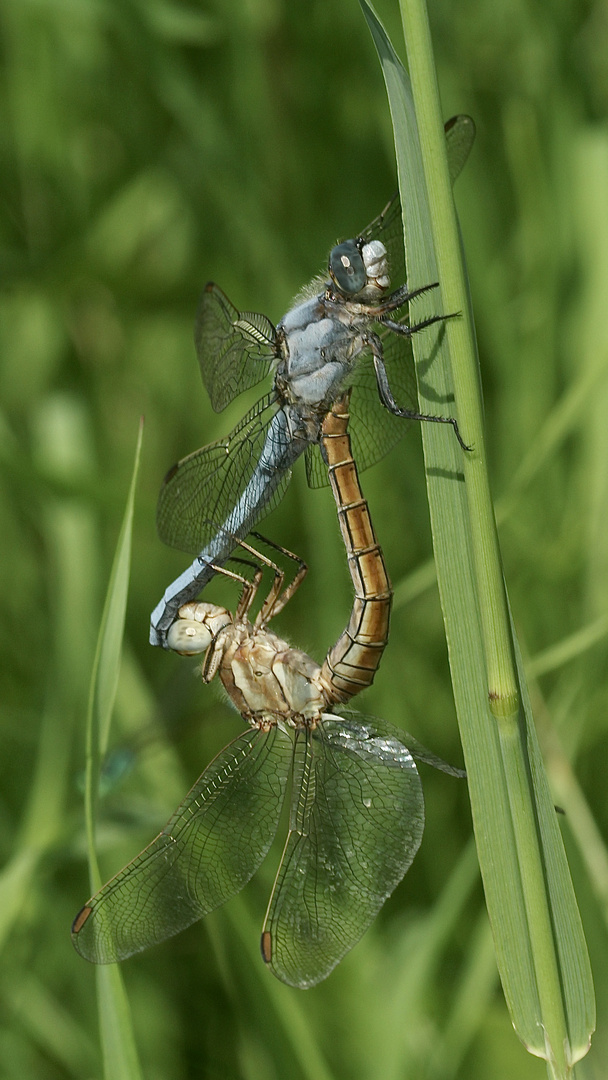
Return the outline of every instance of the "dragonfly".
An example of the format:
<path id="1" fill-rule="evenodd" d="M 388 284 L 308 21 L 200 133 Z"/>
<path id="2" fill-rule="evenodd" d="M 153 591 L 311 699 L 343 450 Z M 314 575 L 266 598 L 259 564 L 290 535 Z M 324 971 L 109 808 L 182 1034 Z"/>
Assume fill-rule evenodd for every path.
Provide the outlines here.
<path id="1" fill-rule="evenodd" d="M 323 422 L 322 436 L 356 595 L 348 626 L 321 665 L 268 629 L 268 623 L 288 602 L 306 575 L 302 561 L 288 585 L 278 566 L 242 540 L 239 546 L 259 563 L 252 580 L 222 566 L 216 570 L 240 582 L 241 594 L 234 616 L 226 609 L 203 601 L 184 604 L 168 633 L 169 647 L 187 655 L 204 653 L 202 676 L 207 683 L 217 674 L 248 728 L 215 757 L 157 838 L 93 896 L 76 916 L 72 929 L 73 944 L 81 955 L 96 964 L 120 961 L 183 930 L 240 891 L 258 869 L 274 840 L 287 790 L 291 788 L 288 834 L 271 893 L 261 935 L 262 958 L 272 973 L 285 984 L 304 989 L 319 984 L 358 941 L 409 868 L 421 842 L 424 824 L 424 800 L 416 760 L 421 760 L 454 775 L 463 776 L 390 723 L 347 709 L 345 703 L 373 680 L 387 641 L 392 590 L 359 483 L 347 432 L 349 395 L 334 404 Z M 255 619 L 249 618 L 265 565 L 273 571 L 274 579 Z"/>
<path id="2" fill-rule="evenodd" d="M 400 280 L 406 274 L 400 202 L 396 195 L 377 218 L 355 238 L 336 245 L 330 253 L 328 272 L 313 279 L 276 327 L 264 314 L 238 311 L 215 283 L 209 283 L 203 292 L 196 321 L 195 342 L 202 378 L 215 411 L 219 411 L 274 370 L 273 389 L 252 408 L 228 436 L 187 456 L 169 471 L 162 486 L 157 507 L 157 525 L 160 538 L 169 545 L 197 555 L 194 561 L 168 588 L 151 615 L 150 643 L 168 648 L 167 633 L 181 605 L 194 598 L 234 550 L 235 540 L 245 537 L 284 495 L 296 460 L 305 453 L 308 482 L 313 488 L 327 483 L 327 471 L 319 451 L 322 419 L 348 386 L 352 388 L 353 446 L 360 469 L 379 461 L 405 432 L 404 418 L 451 424 L 464 448 L 455 418 L 421 414 L 415 407 L 415 381 L 410 336 L 450 316 L 435 315 L 417 323 L 405 322 L 408 304 L 437 283 L 411 290 Z M 473 143 L 475 128 L 469 116 L 456 116 L 446 124 L 446 138 L 452 179 L 460 173 Z"/>

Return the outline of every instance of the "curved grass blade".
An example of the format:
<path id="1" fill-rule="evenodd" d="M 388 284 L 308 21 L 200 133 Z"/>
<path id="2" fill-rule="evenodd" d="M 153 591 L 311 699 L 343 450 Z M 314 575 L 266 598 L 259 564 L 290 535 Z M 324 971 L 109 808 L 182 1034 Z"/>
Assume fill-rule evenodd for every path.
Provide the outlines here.
<path id="1" fill-rule="evenodd" d="M 414 288 L 420 281 L 440 279 L 444 311 L 462 311 L 463 318 L 451 320 L 444 332 L 413 343 L 418 367 L 424 361 L 424 382 L 450 402 L 455 385 L 459 426 L 473 452 L 464 456 L 444 433 L 422 426 L 435 555 L 455 697 L 468 777 L 477 845 L 503 989 L 516 1031 L 530 1052 L 546 1059 L 552 1076 L 568 1077 L 575 1062 L 586 1054 L 595 1019 L 592 981 L 587 951 L 564 850 L 538 747 L 503 581 L 483 449 L 481 394 L 470 307 L 444 151 L 426 16 L 422 0 L 415 0 L 402 7 L 419 119 L 424 118 L 424 145 L 421 151 L 409 80 L 371 6 L 360 0 L 382 63 L 393 122 L 404 219 L 409 280 Z"/>
<path id="2" fill-rule="evenodd" d="M 99 634 L 90 687 L 88 711 L 85 792 L 85 808 L 91 888 L 98 888 L 101 883 L 95 848 L 95 812 L 97 803 L 100 763 L 106 750 L 119 672 L 128 589 L 135 488 L 144 426 L 140 423 L 132 478 L 110 578 Z M 131 1020 L 129 1004 L 120 970 L 114 967 L 96 969 L 99 1018 L 105 1077 L 109 1080 L 138 1080 L 142 1077 Z"/>

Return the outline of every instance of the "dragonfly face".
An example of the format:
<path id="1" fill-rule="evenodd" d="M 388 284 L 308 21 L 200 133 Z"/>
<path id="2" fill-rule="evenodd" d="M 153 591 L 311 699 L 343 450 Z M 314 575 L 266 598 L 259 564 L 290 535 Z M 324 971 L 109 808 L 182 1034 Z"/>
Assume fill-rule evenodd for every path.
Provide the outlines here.
<path id="1" fill-rule="evenodd" d="M 389 288 L 390 280 L 387 252 L 383 244 L 377 240 L 366 243 L 363 239 L 346 241 L 334 247 L 329 255 L 328 272 L 331 280 L 336 288 L 347 297 L 354 297 L 358 295 L 363 299 L 373 298 L 377 292 L 384 292 Z"/>
<path id="2" fill-rule="evenodd" d="M 194 563 L 170 586 L 151 616 L 150 643 L 166 647 L 166 634 L 181 606 L 195 597 L 236 546 L 283 497 L 296 459 L 305 453 L 308 482 L 313 487 L 327 484 L 327 471 L 319 449 L 322 419 L 336 399 L 351 386 L 351 433 L 354 457 L 361 470 L 381 459 L 405 433 L 407 419 L 425 419 L 451 424 L 464 448 L 454 417 L 420 415 L 410 339 L 413 333 L 447 316 L 436 316 L 410 327 L 407 304 L 434 284 L 410 291 L 405 283 L 405 258 L 400 203 L 395 196 L 377 218 L 355 238 L 336 245 L 330 253 L 328 273 L 314 279 L 276 327 L 264 314 L 238 311 L 216 285 L 209 282 L 203 293 L 196 322 L 195 343 L 202 377 L 214 410 L 220 411 L 239 394 L 274 371 L 273 390 L 250 410 L 228 437 L 191 454 L 170 471 L 160 492 L 157 513 L 158 534 L 169 545 L 198 554 Z M 474 126 L 469 117 L 455 117 L 445 128 L 453 178 L 463 166 L 474 139 Z"/>

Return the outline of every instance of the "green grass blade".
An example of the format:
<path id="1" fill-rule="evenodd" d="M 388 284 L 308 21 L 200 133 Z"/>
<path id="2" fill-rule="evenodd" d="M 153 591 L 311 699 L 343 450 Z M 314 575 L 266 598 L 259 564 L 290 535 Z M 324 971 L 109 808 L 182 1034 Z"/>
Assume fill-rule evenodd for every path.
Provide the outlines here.
<path id="1" fill-rule="evenodd" d="M 587 950 L 562 842 L 538 747 L 521 665 L 511 623 L 495 529 L 484 448 L 481 397 L 471 312 L 446 159 L 426 13 L 423 3 L 413 0 L 403 10 L 414 97 L 406 74 L 373 10 L 361 0 L 382 64 L 392 115 L 404 220 L 409 282 L 413 286 L 440 279 L 441 301 L 435 291 L 416 305 L 415 320 L 437 310 L 463 312 L 440 332 L 414 338 L 422 411 L 445 412 L 454 391 L 460 428 L 473 453 L 462 454 L 450 430 L 431 424 L 423 425 L 423 441 L 438 580 L 447 637 L 454 692 L 468 775 L 478 853 L 503 987 L 516 1031 L 530 1052 L 547 1060 L 552 1076 L 568 1077 L 573 1064 L 586 1053 L 595 1020 L 593 990 Z"/>
<path id="2" fill-rule="evenodd" d="M 95 849 L 95 815 L 98 792 L 100 760 L 105 752 L 118 681 L 128 591 L 135 490 L 142 443 L 143 423 L 140 423 L 132 477 L 126 507 L 118 540 L 102 617 L 91 681 L 88 706 L 85 796 L 85 808 L 91 888 L 93 892 L 102 884 Z M 99 1017 L 105 1077 L 109 1080 L 137 1080 L 141 1075 L 131 1020 L 130 1009 L 121 972 L 117 965 L 96 968 Z"/>
<path id="3" fill-rule="evenodd" d="M 101 885 L 95 849 L 95 814 L 98 791 L 100 762 L 107 749 L 109 730 L 118 681 L 127 601 L 131 552 L 131 540 L 136 482 L 141 450 L 143 427 L 140 423 L 133 473 L 104 606 L 91 679 L 87 720 L 86 776 L 85 781 L 85 805 L 91 885 L 93 891 Z"/>
<path id="4" fill-rule="evenodd" d="M 96 968 L 96 978 L 100 1027 L 105 1080 L 139 1080 L 143 1078 L 138 1057 L 131 1019 L 131 1011 L 121 971 L 116 964 Z"/>

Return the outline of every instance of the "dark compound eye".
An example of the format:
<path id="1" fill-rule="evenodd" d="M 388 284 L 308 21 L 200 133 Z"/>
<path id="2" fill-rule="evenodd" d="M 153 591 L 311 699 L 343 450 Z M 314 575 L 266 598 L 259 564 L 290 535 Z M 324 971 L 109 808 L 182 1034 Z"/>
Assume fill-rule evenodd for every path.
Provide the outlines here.
<path id="1" fill-rule="evenodd" d="M 355 240 L 348 240 L 334 247 L 330 253 L 329 262 L 329 272 L 332 279 L 342 292 L 351 295 L 358 293 L 367 283 L 367 276 L 362 256 Z"/>

